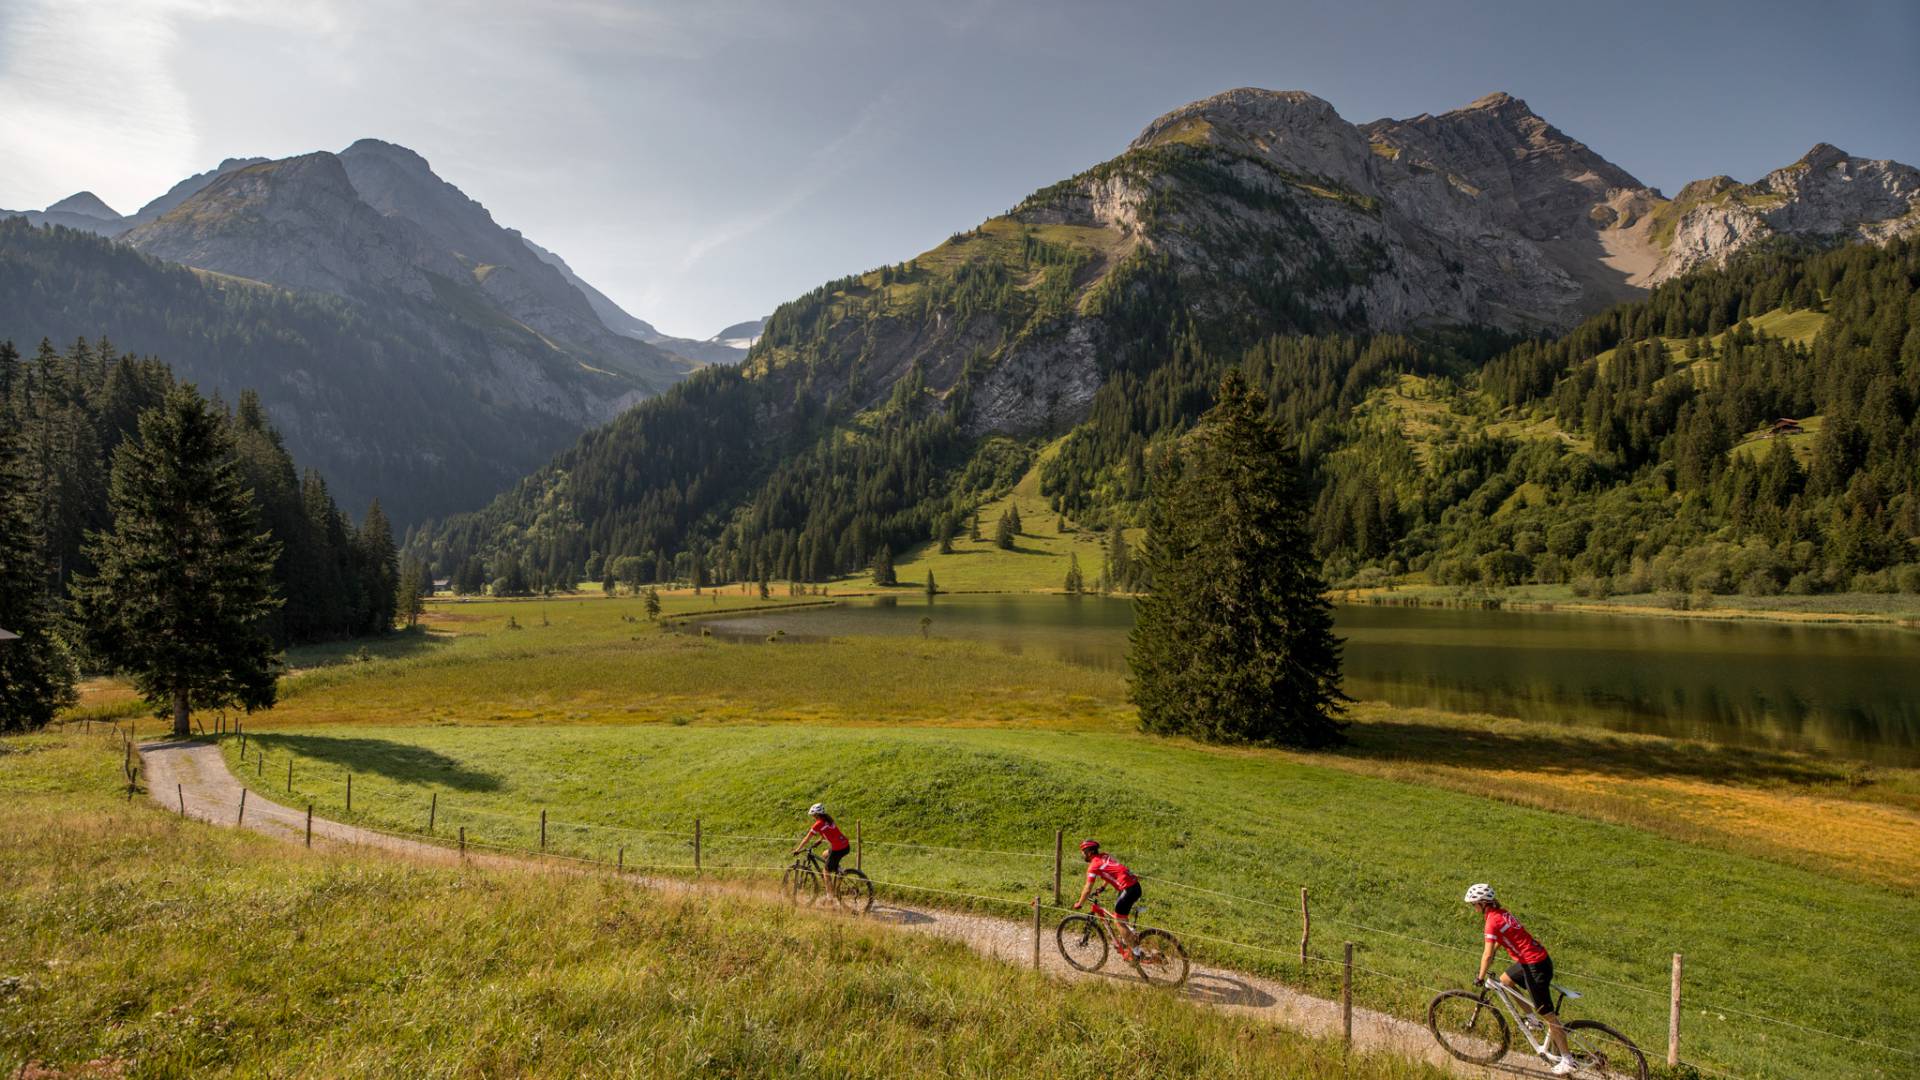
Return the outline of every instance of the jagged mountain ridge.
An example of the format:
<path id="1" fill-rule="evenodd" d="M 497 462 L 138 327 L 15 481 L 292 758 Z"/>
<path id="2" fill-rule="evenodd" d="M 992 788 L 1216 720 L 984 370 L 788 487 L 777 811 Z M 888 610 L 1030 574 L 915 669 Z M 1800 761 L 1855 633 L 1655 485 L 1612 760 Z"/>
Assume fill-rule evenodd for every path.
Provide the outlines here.
<path id="1" fill-rule="evenodd" d="M 812 471 L 809 491 L 828 492 L 851 477 L 824 475 L 857 465 L 836 447 L 897 446 L 915 467 L 991 449 L 994 438 L 1073 433 L 1098 407 L 1124 414 L 1164 370 L 1309 334 L 1368 334 L 1462 326 L 1533 332 L 1566 329 L 1584 314 L 1640 294 L 1666 258 L 1657 226 L 1669 200 L 1502 93 L 1450 113 L 1354 126 L 1313 94 L 1241 88 L 1189 104 L 1152 121 L 1120 156 L 1037 192 L 1014 208 L 911 260 L 831 282 L 775 311 L 736 380 L 712 379 L 595 432 L 481 513 L 448 526 L 445 550 L 472 551 L 544 528 L 560 529 L 550 555 L 580 542 L 604 553 L 670 553 L 678 543 L 713 543 L 736 552 L 819 532 L 828 510 L 793 518 L 793 475 Z M 900 482 L 899 503 L 862 502 L 883 531 L 923 528 L 933 472 Z M 728 460 L 724 476 L 691 464 L 659 466 L 661 452 L 681 437 Z M 836 538 L 795 556 L 811 573 L 849 554 Z M 1125 446 L 1088 447 L 1090 476 L 1115 466 Z M 713 432 L 731 424 L 743 430 L 717 444 Z M 942 435 L 942 416 L 960 431 Z"/>

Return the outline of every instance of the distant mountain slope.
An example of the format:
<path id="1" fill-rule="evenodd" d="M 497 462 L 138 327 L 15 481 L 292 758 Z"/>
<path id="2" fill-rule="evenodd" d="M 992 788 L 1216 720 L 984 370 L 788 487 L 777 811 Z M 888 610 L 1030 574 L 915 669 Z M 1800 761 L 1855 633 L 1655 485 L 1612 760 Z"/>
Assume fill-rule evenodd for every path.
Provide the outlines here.
<path id="1" fill-rule="evenodd" d="M 380 303 L 364 303 L 324 292 L 297 292 L 163 262 L 101 237 L 73 230 L 36 228 L 16 218 L 0 222 L 0 335 L 28 353 L 44 337 L 60 342 L 107 336 L 117 348 L 161 356 L 185 379 L 233 400 L 243 388 L 255 388 L 298 461 L 321 469 L 343 504 L 358 513 L 377 494 L 400 526 L 473 507 L 549 457 L 613 404 L 639 395 L 634 379 L 594 367 L 512 320 L 484 316 L 476 292 L 430 276 L 426 293 L 392 293 Z"/>
<path id="2" fill-rule="evenodd" d="M 649 323 L 630 314 L 599 290 L 578 276 L 560 256 L 523 237 L 523 242 L 537 257 L 551 266 L 584 295 L 595 314 L 609 330 L 658 347 L 679 356 L 702 363 L 733 364 L 743 360 L 751 341 L 740 342 L 724 340 L 719 336 L 703 341 L 674 337 L 662 333 Z M 735 324 L 741 326 L 758 325 L 756 322 Z"/>

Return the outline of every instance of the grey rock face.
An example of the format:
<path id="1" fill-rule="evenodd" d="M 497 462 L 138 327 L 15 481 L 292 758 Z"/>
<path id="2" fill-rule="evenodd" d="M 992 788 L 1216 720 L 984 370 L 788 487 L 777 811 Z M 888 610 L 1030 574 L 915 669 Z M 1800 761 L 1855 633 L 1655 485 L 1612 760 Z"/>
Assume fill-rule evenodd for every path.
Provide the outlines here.
<path id="1" fill-rule="evenodd" d="M 1793 164 L 1775 171 L 1754 184 L 1742 185 L 1724 176 L 1691 183 L 1677 195 L 1669 212 L 1673 219 L 1672 240 L 1648 281 L 1655 284 L 1704 265 L 1721 266 L 1740 249 L 1775 236 L 1803 237 L 1820 240 L 1851 239 L 1879 242 L 1920 232 L 1920 170 L 1898 162 L 1854 157 L 1822 142 Z"/>

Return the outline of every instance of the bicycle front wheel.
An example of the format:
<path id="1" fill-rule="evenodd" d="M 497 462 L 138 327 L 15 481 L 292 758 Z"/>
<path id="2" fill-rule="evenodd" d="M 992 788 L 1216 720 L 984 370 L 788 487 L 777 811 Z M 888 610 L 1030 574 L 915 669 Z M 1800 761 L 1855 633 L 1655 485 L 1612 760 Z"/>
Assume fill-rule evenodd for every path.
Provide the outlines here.
<path id="1" fill-rule="evenodd" d="M 1077 970 L 1091 972 L 1100 969 L 1107 960 L 1108 946 L 1105 933 L 1096 920 L 1088 915 L 1072 915 L 1061 920 L 1056 933 L 1059 950 L 1069 965 Z"/>
<path id="2" fill-rule="evenodd" d="M 809 870 L 798 868 L 789 868 L 784 874 L 782 882 L 782 890 L 792 903 L 797 905 L 804 904 L 810 906 L 818 902 L 821 886 L 818 875 Z"/>
<path id="3" fill-rule="evenodd" d="M 1509 1047 L 1510 1035 L 1507 1023 L 1497 1006 L 1477 995 L 1463 990 L 1450 990 L 1442 993 L 1431 1001 L 1428 1011 L 1428 1026 L 1439 1044 L 1454 1057 L 1475 1064 L 1490 1064 L 1504 1055 Z"/>
<path id="4" fill-rule="evenodd" d="M 1176 988 L 1185 983 L 1189 972 L 1189 961 L 1184 948 L 1175 936 L 1166 931 L 1158 929 L 1146 929 L 1139 931 L 1133 952 L 1132 964 L 1143 980 L 1156 987 Z"/>
<path id="5" fill-rule="evenodd" d="M 1619 1032 L 1600 1022 L 1589 1020 L 1578 1020 L 1565 1023 L 1569 1052 L 1575 1063 L 1577 1076 L 1593 1078 L 1626 1078 L 1630 1080 L 1646 1080 L 1648 1068 L 1645 1056 L 1639 1048 Z"/>
<path id="6" fill-rule="evenodd" d="M 840 874 L 835 887 L 835 899 L 840 908 L 851 913 L 864 914 L 871 909 L 874 896 L 874 886 L 864 873 L 856 869 L 848 869 Z"/>

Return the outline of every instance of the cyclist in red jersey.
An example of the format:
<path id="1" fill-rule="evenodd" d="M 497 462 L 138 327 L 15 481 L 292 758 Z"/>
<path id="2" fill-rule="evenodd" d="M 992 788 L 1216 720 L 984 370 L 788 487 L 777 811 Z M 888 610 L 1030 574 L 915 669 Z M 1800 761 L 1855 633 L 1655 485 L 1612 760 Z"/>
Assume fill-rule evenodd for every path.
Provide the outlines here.
<path id="1" fill-rule="evenodd" d="M 1131 927 L 1130 914 L 1142 895 L 1139 881 L 1124 864 L 1110 856 L 1102 853 L 1097 841 L 1088 838 L 1079 845 L 1088 866 L 1088 871 L 1081 894 L 1071 907 L 1077 911 L 1093 892 L 1110 884 L 1116 890 L 1116 899 L 1113 910 L 1117 917 L 1116 930 L 1120 937 L 1123 957 L 1138 941 Z"/>
<path id="2" fill-rule="evenodd" d="M 812 847 L 821 840 L 825 840 L 829 848 L 825 864 L 830 891 L 837 895 L 837 886 L 841 873 L 841 863 L 851 846 L 844 833 L 836 824 L 823 803 L 815 803 L 808 810 L 813 819 L 809 829 L 791 853 L 796 855 Z"/>
<path id="3" fill-rule="evenodd" d="M 1552 998 L 1553 963 L 1549 954 L 1512 914 L 1501 906 L 1489 884 L 1475 884 L 1468 889 L 1464 901 L 1484 915 L 1484 947 L 1475 982 L 1477 987 L 1485 981 L 1496 947 L 1505 951 L 1513 962 L 1499 977 L 1506 986 L 1526 990 L 1534 1011 L 1549 1027 L 1549 1046 L 1559 1056 L 1552 1069 L 1553 1075 L 1570 1075 L 1577 1066 L 1568 1054 L 1565 1031 L 1554 1009 Z"/>

